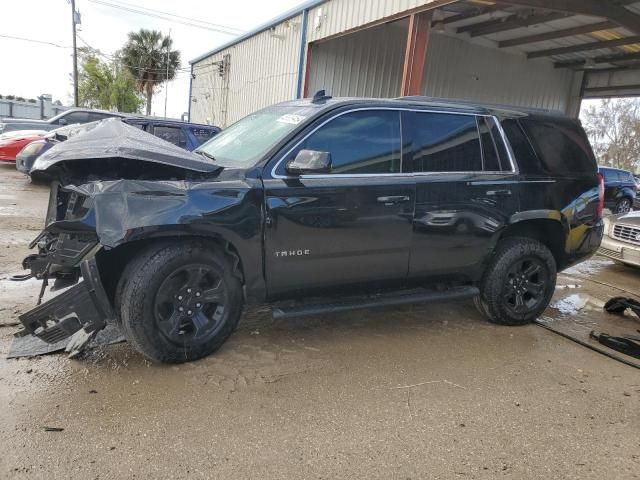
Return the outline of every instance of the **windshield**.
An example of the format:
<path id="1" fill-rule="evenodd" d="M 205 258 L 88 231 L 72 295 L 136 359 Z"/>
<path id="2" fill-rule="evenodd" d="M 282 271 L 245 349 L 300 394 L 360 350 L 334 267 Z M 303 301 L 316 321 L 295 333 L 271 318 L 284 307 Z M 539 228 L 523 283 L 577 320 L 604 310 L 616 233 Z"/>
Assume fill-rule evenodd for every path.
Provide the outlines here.
<path id="1" fill-rule="evenodd" d="M 276 106 L 264 109 L 249 115 L 224 130 L 198 148 L 195 152 L 203 152 L 209 157 L 215 157 L 215 163 L 227 167 L 246 168 L 256 164 L 269 150 L 284 138 L 306 119 L 318 111 L 312 107 L 290 106 Z"/>

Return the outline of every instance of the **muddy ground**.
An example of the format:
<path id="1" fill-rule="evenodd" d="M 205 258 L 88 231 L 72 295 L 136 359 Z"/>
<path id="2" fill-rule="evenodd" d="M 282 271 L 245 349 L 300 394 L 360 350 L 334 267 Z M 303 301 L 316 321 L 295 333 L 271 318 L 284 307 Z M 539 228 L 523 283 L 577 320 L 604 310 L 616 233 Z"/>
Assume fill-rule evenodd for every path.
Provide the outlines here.
<path id="1" fill-rule="evenodd" d="M 274 322 L 264 309 L 254 309 L 244 316 L 239 329 L 217 354 L 198 362 L 176 366 L 150 364 L 125 343 L 97 349 L 78 361 L 60 354 L 11 361 L 5 358 L 16 326 L 0 326 L 0 478 L 449 478 L 640 478 L 640 372 L 532 325 L 515 329 L 488 324 L 468 302 L 395 308 Z M 32 185 L 10 166 L 0 165 L 0 323 L 9 324 L 36 300 L 38 283 L 14 284 L 6 279 L 27 252 L 26 244 L 41 228 L 48 193 L 45 187 Z M 597 257 L 561 275 L 554 305 L 544 314 L 548 321 L 588 326 L 605 320 L 597 304 L 624 290 L 640 293 L 640 272 Z M 64 431 L 45 431 L 45 427 L 58 427 Z"/>

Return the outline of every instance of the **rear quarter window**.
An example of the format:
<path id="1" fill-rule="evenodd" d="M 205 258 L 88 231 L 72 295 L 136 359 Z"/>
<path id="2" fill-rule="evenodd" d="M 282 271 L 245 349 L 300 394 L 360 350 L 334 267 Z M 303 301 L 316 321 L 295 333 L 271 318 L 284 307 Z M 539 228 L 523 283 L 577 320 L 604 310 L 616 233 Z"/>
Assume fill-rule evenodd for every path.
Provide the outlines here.
<path id="1" fill-rule="evenodd" d="M 550 175 L 568 175 L 595 174 L 597 170 L 597 163 L 585 133 L 579 123 L 568 119 L 546 119 L 526 118 L 518 121 L 529 143 L 535 154 L 535 158 L 531 158 L 530 152 L 524 159 L 517 158 L 522 173 Z M 514 119 L 506 122 L 516 122 Z"/>
<path id="2" fill-rule="evenodd" d="M 190 127 L 191 132 L 196 139 L 199 145 L 203 144 L 214 136 L 219 132 L 213 129 L 194 127 Z"/>

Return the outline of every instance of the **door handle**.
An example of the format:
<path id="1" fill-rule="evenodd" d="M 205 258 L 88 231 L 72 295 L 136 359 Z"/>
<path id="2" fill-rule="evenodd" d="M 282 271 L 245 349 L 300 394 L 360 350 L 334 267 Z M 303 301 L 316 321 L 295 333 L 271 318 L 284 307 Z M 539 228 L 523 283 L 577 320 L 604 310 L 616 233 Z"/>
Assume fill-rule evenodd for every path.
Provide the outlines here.
<path id="1" fill-rule="evenodd" d="M 509 190 L 490 190 L 486 192 L 486 195 L 491 196 L 511 196 L 513 191 Z"/>
<path id="2" fill-rule="evenodd" d="M 381 197 L 377 197 L 377 202 L 387 204 L 392 204 L 397 203 L 406 202 L 410 200 L 410 196 L 379 196 Z"/>

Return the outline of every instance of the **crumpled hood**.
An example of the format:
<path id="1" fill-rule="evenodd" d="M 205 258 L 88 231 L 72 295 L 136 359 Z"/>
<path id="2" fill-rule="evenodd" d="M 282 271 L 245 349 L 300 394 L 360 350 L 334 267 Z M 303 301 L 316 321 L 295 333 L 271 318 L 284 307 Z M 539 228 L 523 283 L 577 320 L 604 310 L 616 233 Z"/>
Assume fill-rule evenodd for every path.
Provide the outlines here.
<path id="1" fill-rule="evenodd" d="M 118 158 L 128 160 L 148 162 L 182 168 L 196 172 L 211 173 L 221 168 L 199 155 L 187 151 L 137 128 L 124 123 L 119 118 L 110 118 L 102 121 L 94 128 L 74 136 L 70 136 L 68 140 L 58 144 L 39 157 L 34 164 L 32 171 L 44 171 L 61 162 L 74 161 L 87 159 Z"/>

